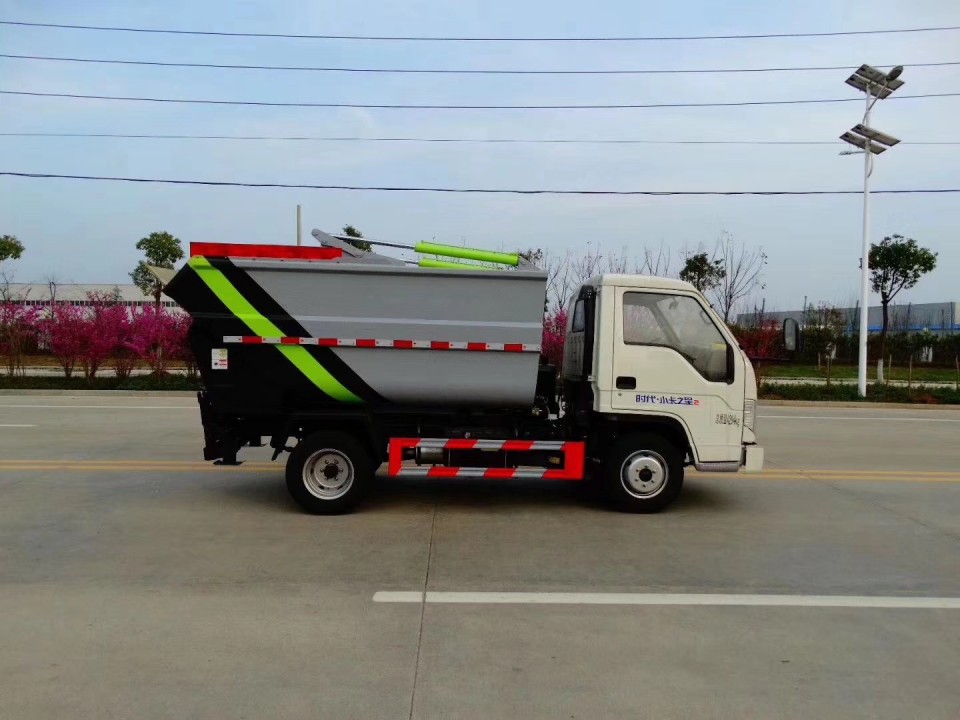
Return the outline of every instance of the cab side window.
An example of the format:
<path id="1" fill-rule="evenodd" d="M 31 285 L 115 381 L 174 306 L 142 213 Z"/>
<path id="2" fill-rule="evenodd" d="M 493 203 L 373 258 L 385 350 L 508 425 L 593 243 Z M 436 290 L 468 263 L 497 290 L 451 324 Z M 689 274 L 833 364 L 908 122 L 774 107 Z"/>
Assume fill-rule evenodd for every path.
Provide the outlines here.
<path id="1" fill-rule="evenodd" d="M 574 309 L 571 330 L 573 332 L 583 332 L 585 329 L 585 320 L 584 301 L 581 299 L 576 302 Z"/>
<path id="2" fill-rule="evenodd" d="M 685 359 L 706 379 L 713 382 L 723 382 L 727 380 L 727 342 L 706 310 L 693 298 L 688 296 L 641 292 L 628 292 L 623 295 L 623 336 L 625 344 L 661 346 L 675 350 Z"/>

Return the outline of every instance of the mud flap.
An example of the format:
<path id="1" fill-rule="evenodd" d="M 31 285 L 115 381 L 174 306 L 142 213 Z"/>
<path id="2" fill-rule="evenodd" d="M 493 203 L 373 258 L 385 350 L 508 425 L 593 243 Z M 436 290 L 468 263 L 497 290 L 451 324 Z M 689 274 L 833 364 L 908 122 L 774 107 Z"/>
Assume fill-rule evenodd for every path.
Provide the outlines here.
<path id="1" fill-rule="evenodd" d="M 219 465 L 239 465 L 237 455 L 240 445 L 235 434 L 218 423 L 211 401 L 205 392 L 201 391 L 198 396 L 205 443 L 203 451 L 204 460 L 215 461 Z"/>

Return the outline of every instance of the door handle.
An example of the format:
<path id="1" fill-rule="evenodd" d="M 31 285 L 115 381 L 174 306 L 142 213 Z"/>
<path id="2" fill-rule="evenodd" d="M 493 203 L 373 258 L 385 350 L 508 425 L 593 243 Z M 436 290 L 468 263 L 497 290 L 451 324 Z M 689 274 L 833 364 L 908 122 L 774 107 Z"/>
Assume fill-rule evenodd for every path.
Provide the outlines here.
<path id="1" fill-rule="evenodd" d="M 636 378 L 629 376 L 618 376 L 616 379 L 616 388 L 623 390 L 635 390 L 637 385 L 636 382 Z"/>

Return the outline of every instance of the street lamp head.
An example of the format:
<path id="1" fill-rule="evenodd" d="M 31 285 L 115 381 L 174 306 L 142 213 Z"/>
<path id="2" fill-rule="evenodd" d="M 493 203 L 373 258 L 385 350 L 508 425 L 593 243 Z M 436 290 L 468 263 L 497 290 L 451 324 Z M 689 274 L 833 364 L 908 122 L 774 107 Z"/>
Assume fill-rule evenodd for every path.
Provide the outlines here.
<path id="1" fill-rule="evenodd" d="M 888 82 L 895 80 L 901 75 L 904 69 L 902 65 L 898 65 L 890 70 L 886 76 L 887 83 Z"/>

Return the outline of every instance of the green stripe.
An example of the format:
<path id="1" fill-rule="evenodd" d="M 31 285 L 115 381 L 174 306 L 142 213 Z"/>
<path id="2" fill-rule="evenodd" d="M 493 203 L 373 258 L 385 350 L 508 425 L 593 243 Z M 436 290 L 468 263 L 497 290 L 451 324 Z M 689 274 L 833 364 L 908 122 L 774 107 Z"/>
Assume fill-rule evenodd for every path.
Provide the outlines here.
<path id="1" fill-rule="evenodd" d="M 231 313 L 244 322 L 253 334 L 262 337 L 285 337 L 284 333 L 251 305 L 220 271 L 215 268 L 203 257 L 194 257 L 189 260 L 188 264 Z M 318 388 L 327 395 L 341 402 L 362 403 L 362 399 L 345 387 L 310 354 L 305 347 L 289 345 L 276 345 L 275 347 Z"/>

